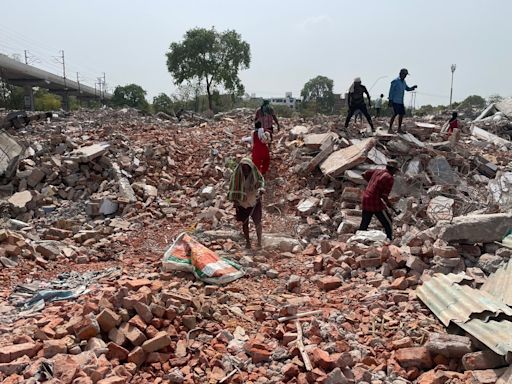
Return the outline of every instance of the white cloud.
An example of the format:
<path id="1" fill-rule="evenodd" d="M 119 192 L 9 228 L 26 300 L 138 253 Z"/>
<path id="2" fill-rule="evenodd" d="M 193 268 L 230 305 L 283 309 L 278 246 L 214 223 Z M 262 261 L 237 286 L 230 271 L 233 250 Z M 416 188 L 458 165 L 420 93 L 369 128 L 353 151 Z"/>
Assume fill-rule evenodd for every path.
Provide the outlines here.
<path id="1" fill-rule="evenodd" d="M 300 23 L 298 25 L 300 29 L 307 30 L 317 28 L 321 26 L 324 27 L 333 25 L 333 19 L 330 17 L 326 15 L 320 15 L 316 16 L 313 16 L 309 17 Z"/>

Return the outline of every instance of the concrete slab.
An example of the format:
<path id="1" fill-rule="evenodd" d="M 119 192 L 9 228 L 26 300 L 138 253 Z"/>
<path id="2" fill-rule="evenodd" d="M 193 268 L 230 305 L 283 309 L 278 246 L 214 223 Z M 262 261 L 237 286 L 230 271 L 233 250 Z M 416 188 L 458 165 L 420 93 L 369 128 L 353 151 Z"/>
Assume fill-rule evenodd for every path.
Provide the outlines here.
<path id="1" fill-rule="evenodd" d="M 79 148 L 74 150 L 70 153 L 69 157 L 76 159 L 81 162 L 88 162 L 94 159 L 103 155 L 110 148 L 110 144 L 106 143 L 97 143 L 92 145 Z"/>
<path id="2" fill-rule="evenodd" d="M 338 138 L 340 136 L 339 135 L 333 132 L 326 132 L 328 133 L 314 134 L 309 134 L 304 137 L 304 143 L 307 148 L 315 150 L 318 150 L 324 142 L 330 138 L 333 140 Z"/>
<path id="3" fill-rule="evenodd" d="M 366 160 L 368 152 L 375 146 L 376 142 L 374 138 L 368 138 L 358 143 L 346 148 L 341 149 L 332 153 L 321 165 L 320 168 L 323 174 L 335 177 L 341 175 L 347 170 L 353 168 L 358 165 L 363 163 Z"/>
<path id="4" fill-rule="evenodd" d="M 24 151 L 24 149 L 12 136 L 5 132 L 0 132 L 0 176 L 4 174 L 7 178 L 11 178 L 15 174 L 18 163 Z"/>
<path id="5" fill-rule="evenodd" d="M 495 214 L 491 214 L 471 215 L 455 217 L 450 224 L 441 222 L 436 225 L 436 230 L 439 230 L 439 238 L 449 242 L 487 243 L 491 243 L 495 241 L 501 241 L 509 229 L 512 228 L 512 213 L 499 213 Z"/>
<path id="6" fill-rule="evenodd" d="M 452 185 L 456 183 L 456 176 L 450 165 L 446 159 L 442 156 L 438 156 L 438 157 L 431 159 L 428 164 L 428 170 L 433 179 L 436 184 L 447 185 Z"/>

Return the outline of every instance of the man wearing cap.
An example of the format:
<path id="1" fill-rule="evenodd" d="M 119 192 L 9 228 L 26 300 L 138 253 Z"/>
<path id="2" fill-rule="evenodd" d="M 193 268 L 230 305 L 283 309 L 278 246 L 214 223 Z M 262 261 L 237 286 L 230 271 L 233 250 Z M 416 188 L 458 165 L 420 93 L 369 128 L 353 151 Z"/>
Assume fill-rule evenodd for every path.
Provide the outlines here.
<path id="1" fill-rule="evenodd" d="M 395 117 L 398 115 L 398 133 L 403 133 L 402 129 L 401 129 L 403 117 L 405 114 L 404 99 L 404 95 L 405 91 L 412 91 L 416 89 L 417 85 L 410 87 L 406 84 L 405 79 L 408 74 L 408 70 L 404 68 L 400 70 L 399 76 L 391 82 L 389 93 L 389 105 L 393 107 L 393 116 L 391 117 L 389 131 L 391 132 Z"/>
<path id="2" fill-rule="evenodd" d="M 362 219 L 359 230 L 367 230 L 374 214 L 383 226 L 388 239 L 392 241 L 392 222 L 386 210 L 386 205 L 391 208 L 393 204 L 390 202 L 388 197 L 392 189 L 394 182 L 393 175 L 398 171 L 398 163 L 394 160 L 389 160 L 385 169 L 371 170 L 367 171 L 362 175 L 368 184 L 363 194 L 362 203 Z"/>
<path id="3" fill-rule="evenodd" d="M 361 84 L 361 79 L 358 77 L 356 77 L 353 83 L 350 87 L 348 93 L 348 104 L 349 108 L 347 116 L 345 122 L 345 128 L 348 128 L 349 123 L 351 119 L 355 112 L 359 110 L 366 118 L 373 132 L 374 128 L 370 114 L 368 112 L 366 105 L 364 101 L 364 94 L 366 94 L 368 101 L 369 108 L 371 108 L 371 102 L 369 93 L 366 88 L 366 87 Z"/>

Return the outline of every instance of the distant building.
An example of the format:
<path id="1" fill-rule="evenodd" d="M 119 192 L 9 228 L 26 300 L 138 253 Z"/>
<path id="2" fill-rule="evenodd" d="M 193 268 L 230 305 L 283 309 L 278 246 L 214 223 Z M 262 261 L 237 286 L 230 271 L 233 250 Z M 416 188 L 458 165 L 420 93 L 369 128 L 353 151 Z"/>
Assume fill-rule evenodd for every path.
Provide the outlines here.
<path id="1" fill-rule="evenodd" d="M 283 106 L 288 107 L 292 109 L 297 109 L 301 101 L 300 99 L 295 98 L 292 96 L 292 92 L 286 92 L 285 97 L 281 98 L 276 97 L 264 98 L 269 100 L 270 100 L 271 104 L 275 106 Z M 256 95 L 252 94 L 251 96 L 251 100 L 256 100 L 261 101 L 264 99 L 260 97 L 253 97 Z"/>

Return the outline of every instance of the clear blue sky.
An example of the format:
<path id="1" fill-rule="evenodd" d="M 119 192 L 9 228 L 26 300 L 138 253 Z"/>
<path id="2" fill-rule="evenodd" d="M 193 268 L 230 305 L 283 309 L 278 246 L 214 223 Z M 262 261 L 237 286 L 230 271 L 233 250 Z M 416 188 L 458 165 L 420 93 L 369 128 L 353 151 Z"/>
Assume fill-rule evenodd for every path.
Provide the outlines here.
<path id="1" fill-rule="evenodd" d="M 171 42 L 181 40 L 186 30 L 195 27 L 215 27 L 219 30 L 236 29 L 251 46 L 252 61 L 250 69 L 240 73 L 247 92 L 263 96 L 280 96 L 290 90 L 297 97 L 304 83 L 319 74 L 333 78 L 336 92 L 344 93 L 355 76 L 360 76 L 368 88 L 381 76 L 388 76 L 378 81 L 371 92 L 374 97 L 382 92 L 387 96 L 388 86 L 401 67 L 407 67 L 412 75 L 407 80 L 410 85 L 418 84 L 417 104 L 448 104 L 450 88 L 450 65 L 455 62 L 454 100 L 461 100 L 471 94 L 512 96 L 512 53 L 511 0 L 451 0 L 323 1 L 273 1 L 195 0 L 189 1 L 51 0 L 2 0 L 4 15 L 0 21 L 0 52 L 22 54 L 25 48 L 42 62 L 34 64 L 57 72 L 60 66 L 50 58 L 64 48 L 68 67 L 68 77 L 75 78 L 77 70 L 84 82 L 90 84 L 105 71 L 109 88 L 135 82 L 147 90 L 149 99 L 161 92 L 172 93 L 175 87 L 165 65 L 165 54 Z"/>

